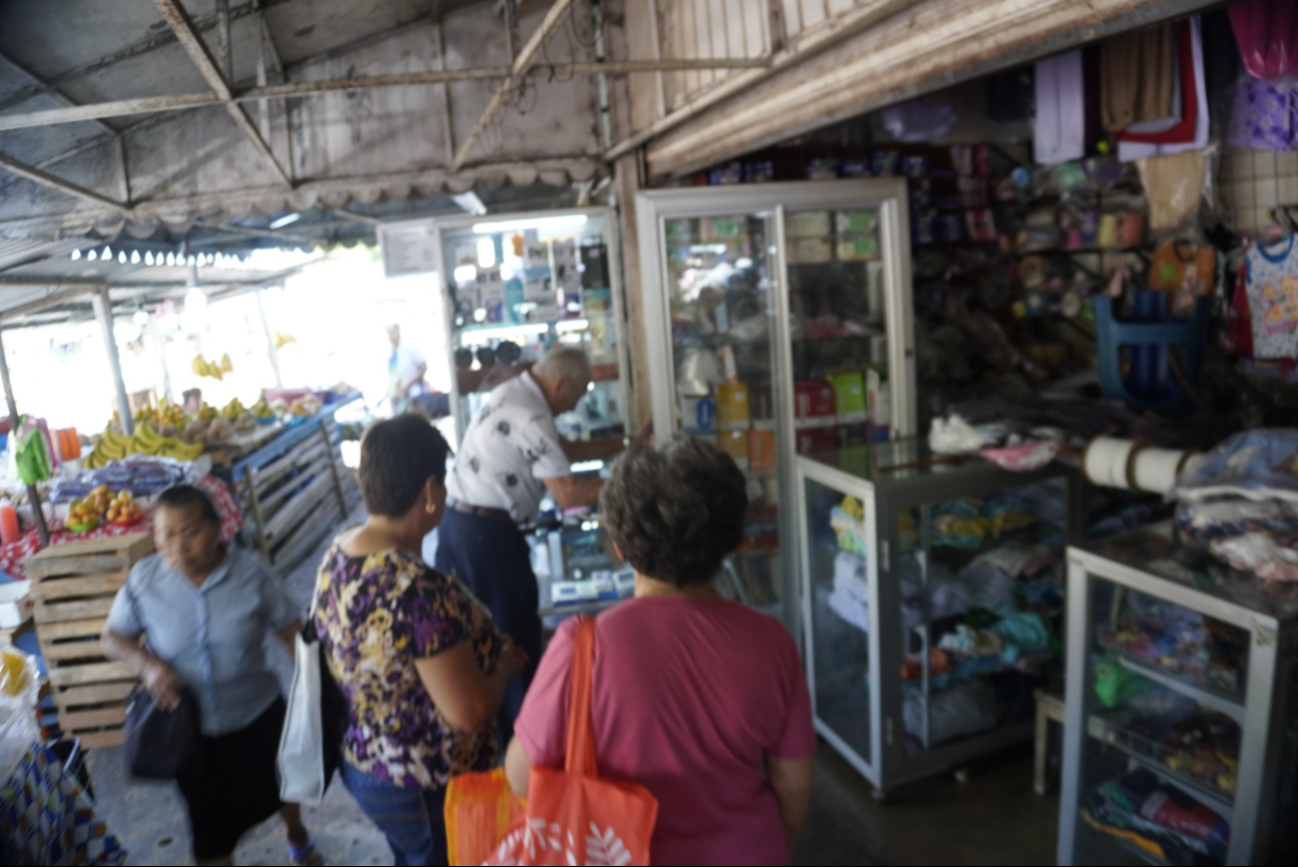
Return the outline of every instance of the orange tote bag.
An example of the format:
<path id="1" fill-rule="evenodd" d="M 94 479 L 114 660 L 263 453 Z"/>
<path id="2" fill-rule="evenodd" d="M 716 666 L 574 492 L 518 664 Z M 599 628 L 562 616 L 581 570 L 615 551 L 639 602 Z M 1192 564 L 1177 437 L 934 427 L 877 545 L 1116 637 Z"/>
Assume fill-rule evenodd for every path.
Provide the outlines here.
<path id="1" fill-rule="evenodd" d="M 525 814 L 514 823 L 485 863 L 492 865 L 649 865 L 651 839 L 658 811 L 657 800 L 640 785 L 598 778 L 591 707 L 595 620 L 584 616 L 578 626 L 573 649 L 565 768 L 561 769 L 532 768 Z"/>

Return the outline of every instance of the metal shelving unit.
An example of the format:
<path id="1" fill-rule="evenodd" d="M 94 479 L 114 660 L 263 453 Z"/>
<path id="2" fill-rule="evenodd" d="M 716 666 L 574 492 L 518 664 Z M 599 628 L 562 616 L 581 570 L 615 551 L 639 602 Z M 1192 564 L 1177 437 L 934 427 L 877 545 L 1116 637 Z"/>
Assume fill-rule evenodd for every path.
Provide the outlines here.
<path id="1" fill-rule="evenodd" d="M 1035 556 L 1053 553 L 1061 559 L 1067 538 L 1079 535 L 1081 484 L 1075 473 L 1056 464 L 1030 473 L 1010 473 L 978 458 L 954 460 L 936 455 L 918 440 L 906 440 L 797 457 L 795 490 L 801 564 L 799 590 L 807 670 L 817 729 L 883 796 L 904 783 L 961 767 L 977 757 L 1033 737 L 1031 700 L 1003 703 L 987 678 L 1012 679 L 1020 688 L 1014 694 L 1026 698 L 1060 663 L 1057 654 L 1043 651 L 1010 665 L 979 668 L 977 655 L 959 656 L 961 665 L 948 674 L 934 670 L 932 650 L 977 606 L 972 595 L 958 612 L 935 606 L 941 586 L 962 580 L 974 591 L 984 583 L 960 572 L 1003 545 L 1034 545 Z M 1031 522 L 997 531 L 991 521 L 981 544 L 947 535 L 953 510 L 1007 502 L 1041 505 Z M 955 701 L 967 702 L 977 695 L 985 724 L 961 726 Z M 1058 629 L 1060 609 L 1037 613 L 1044 627 Z M 1009 594 L 1018 590 L 1017 573 L 1007 573 Z M 909 657 L 911 677 L 902 673 Z M 849 519 L 859 503 L 860 518 Z"/>
<path id="2" fill-rule="evenodd" d="M 1169 844 L 1139 846 L 1112 833 L 1114 823 L 1095 819 L 1102 787 L 1140 771 L 1148 772 L 1167 790 L 1215 813 L 1228 828 L 1226 841 L 1206 846 L 1197 863 L 1243 864 L 1292 863 L 1298 847 L 1286 820 L 1298 805 L 1298 588 L 1231 571 L 1201 548 L 1181 544 L 1167 524 L 1069 550 L 1068 686 L 1058 864 L 1126 863 L 1134 856 L 1144 863 L 1170 863 Z M 1237 748 L 1182 746 L 1152 737 L 1146 731 L 1161 717 L 1141 708 L 1143 695 L 1221 720 L 1218 730 L 1237 735 Z M 1120 700 L 1096 689 L 1106 665 L 1143 680 Z M 1113 722 L 1122 713 L 1137 721 L 1146 713 L 1145 734 L 1133 734 L 1130 722 Z"/>

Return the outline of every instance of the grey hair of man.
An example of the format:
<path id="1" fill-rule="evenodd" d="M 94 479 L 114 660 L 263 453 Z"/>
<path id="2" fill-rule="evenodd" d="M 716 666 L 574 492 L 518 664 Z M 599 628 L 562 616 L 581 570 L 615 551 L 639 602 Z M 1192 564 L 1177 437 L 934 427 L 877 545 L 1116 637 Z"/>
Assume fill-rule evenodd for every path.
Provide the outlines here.
<path id="1" fill-rule="evenodd" d="M 544 393 L 555 415 L 573 410 L 584 394 L 592 376 L 591 362 L 583 349 L 559 346 L 553 348 L 532 367 L 532 374 Z"/>
<path id="2" fill-rule="evenodd" d="M 579 348 L 558 346 L 549 350 L 533 368 L 533 374 L 536 378 L 554 381 L 565 381 L 575 386 L 581 386 L 590 381 L 592 368 L 590 361 L 585 351 Z"/>

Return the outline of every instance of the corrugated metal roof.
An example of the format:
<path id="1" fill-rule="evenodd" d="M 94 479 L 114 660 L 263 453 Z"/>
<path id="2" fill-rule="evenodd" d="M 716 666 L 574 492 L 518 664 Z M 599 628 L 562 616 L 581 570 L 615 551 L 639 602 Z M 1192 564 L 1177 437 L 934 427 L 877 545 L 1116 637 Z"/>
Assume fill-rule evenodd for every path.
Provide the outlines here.
<path id="1" fill-rule="evenodd" d="M 288 189 L 223 106 L 196 108 L 172 114 L 128 116 L 0 131 L 0 154 L 130 207 L 123 212 L 0 170 L 0 235 L 53 238 L 94 231 L 112 237 L 125 228 L 138 238 L 160 224 L 184 230 L 199 219 L 218 222 L 236 216 L 433 196 L 440 191 L 585 181 L 600 170 L 602 148 L 596 128 L 596 85 L 592 75 L 551 81 L 539 76 L 513 96 L 482 137 L 463 171 L 448 172 L 454 149 L 467 138 L 499 83 L 483 80 L 341 92 L 243 105 L 293 186 Z M 234 90 L 256 85 L 259 44 L 267 41 L 268 80 L 274 84 L 280 63 L 289 82 L 508 66 L 511 61 L 497 4 L 487 0 L 432 3 L 427 0 L 231 0 Z M 5 0 L 0 3 L 0 118 L 73 105 L 210 91 L 207 84 L 151 0 L 59 0 Z M 544 62 L 591 61 L 593 56 L 589 5 L 582 1 L 547 44 Z M 214 0 L 183 0 L 209 48 L 214 44 Z M 550 3 L 520 2 L 519 37 L 524 40 L 538 27 Z"/>

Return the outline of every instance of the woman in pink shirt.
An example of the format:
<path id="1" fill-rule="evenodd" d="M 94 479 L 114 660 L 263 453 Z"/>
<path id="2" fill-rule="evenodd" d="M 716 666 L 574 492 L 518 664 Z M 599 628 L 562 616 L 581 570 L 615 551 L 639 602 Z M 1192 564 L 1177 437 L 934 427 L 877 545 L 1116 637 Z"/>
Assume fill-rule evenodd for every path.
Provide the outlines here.
<path id="1" fill-rule="evenodd" d="M 787 864 L 792 845 L 805 820 L 810 795 L 815 742 L 808 690 L 795 644 L 779 621 L 718 597 L 710 581 L 742 539 L 747 500 L 745 478 L 729 456 L 698 439 L 677 439 L 661 452 L 636 446 L 617 462 L 600 500 L 616 550 L 636 571 L 635 598 L 596 619 L 592 711 L 600 776 L 644 785 L 660 802 L 650 859 L 654 865 Z M 505 764 L 514 791 L 525 798 L 531 766 L 562 767 L 565 759 L 569 678 L 576 618 L 565 621 L 548 648 L 523 705 Z"/>

